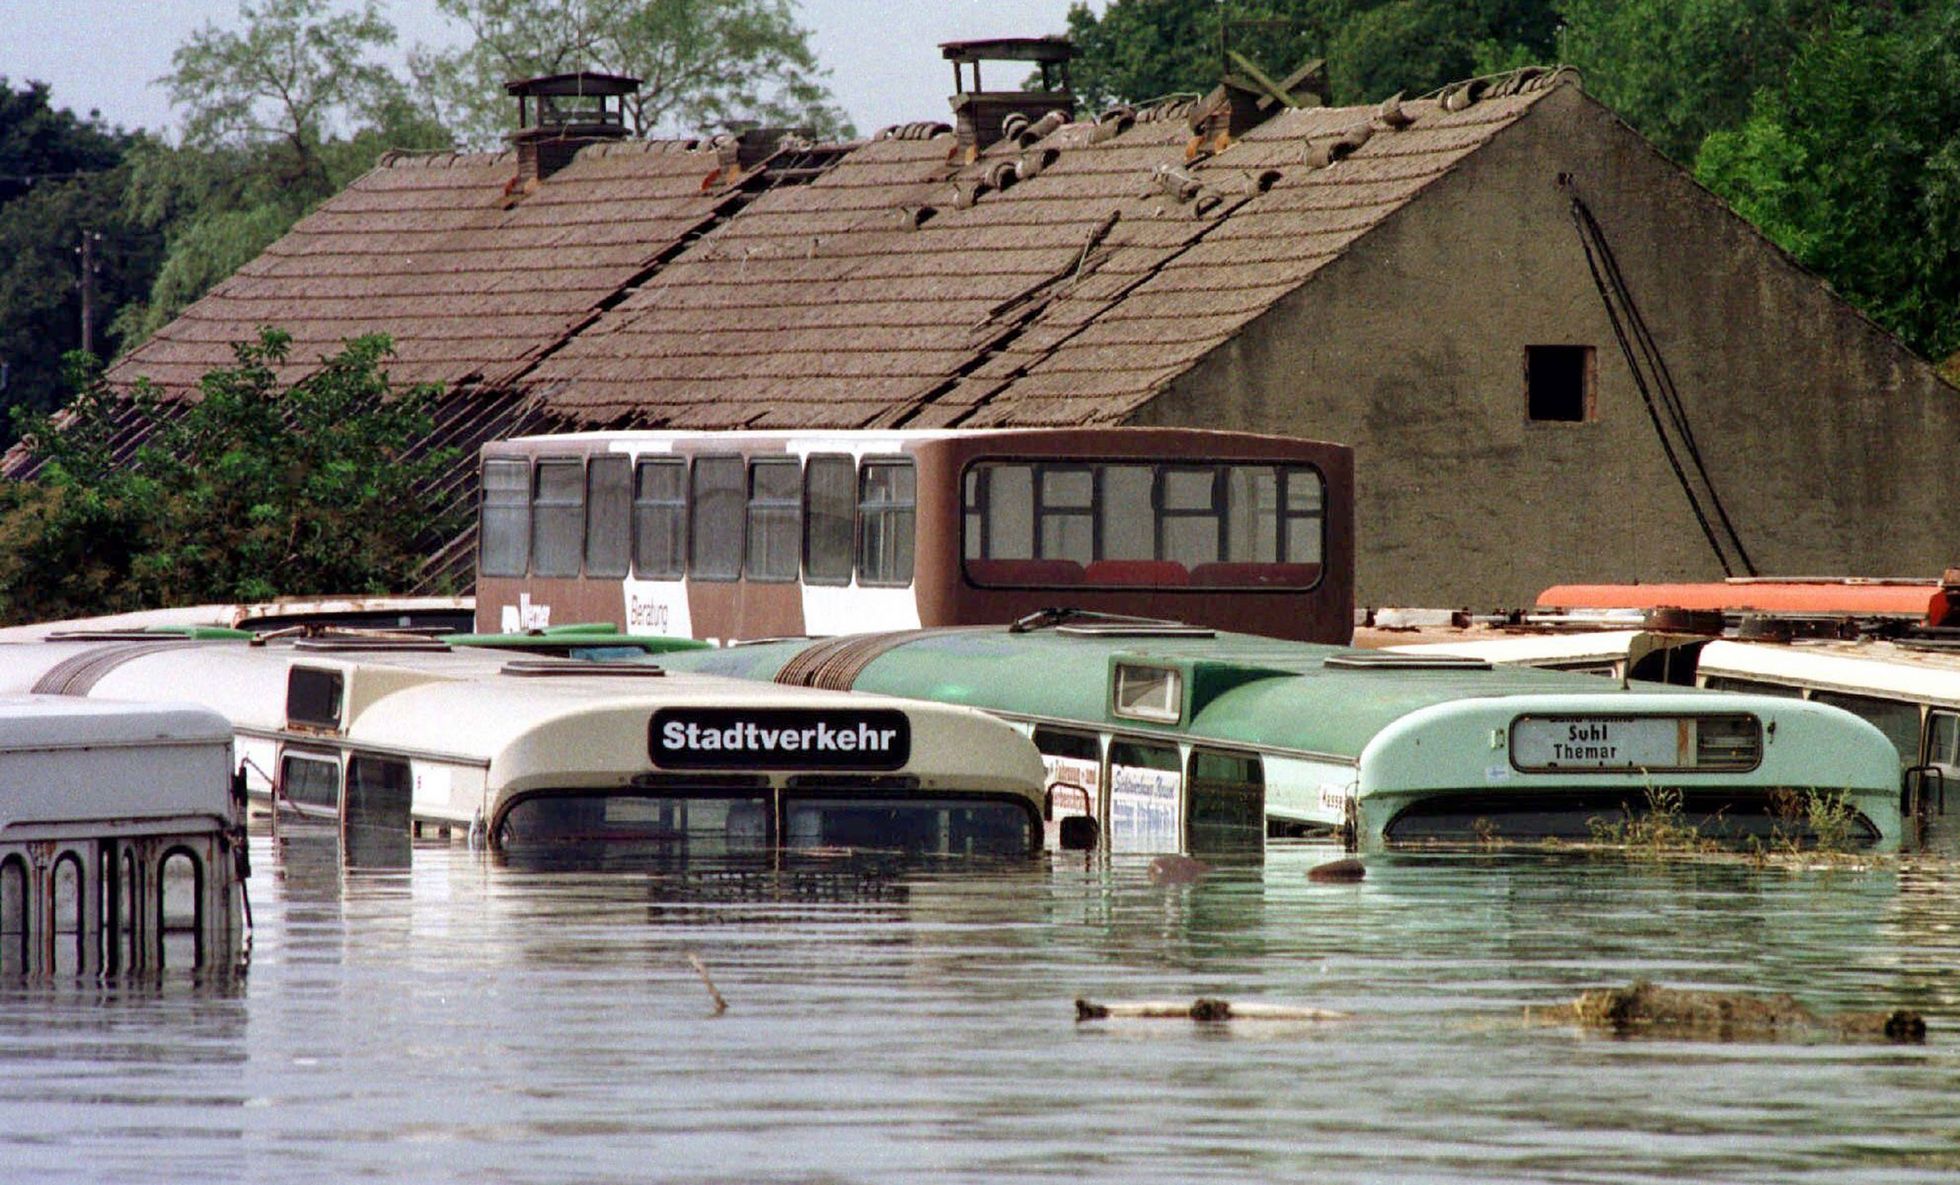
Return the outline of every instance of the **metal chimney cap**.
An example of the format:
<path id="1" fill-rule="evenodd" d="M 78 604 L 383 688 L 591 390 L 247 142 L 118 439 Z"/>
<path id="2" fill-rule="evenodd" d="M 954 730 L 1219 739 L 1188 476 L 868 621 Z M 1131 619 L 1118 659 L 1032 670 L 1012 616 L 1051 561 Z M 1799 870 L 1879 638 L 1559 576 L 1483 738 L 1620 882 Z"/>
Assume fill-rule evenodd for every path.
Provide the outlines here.
<path id="1" fill-rule="evenodd" d="M 980 39 L 939 43 L 944 59 L 961 62 L 991 60 L 1045 61 L 1049 62 L 1066 61 L 1078 56 L 1078 49 L 1067 36 L 1049 35 L 1044 37 Z"/>
<path id="2" fill-rule="evenodd" d="M 506 92 L 515 96 L 620 96 L 638 93 L 643 80 L 626 76 L 586 71 L 580 71 L 508 81 L 505 85 Z"/>

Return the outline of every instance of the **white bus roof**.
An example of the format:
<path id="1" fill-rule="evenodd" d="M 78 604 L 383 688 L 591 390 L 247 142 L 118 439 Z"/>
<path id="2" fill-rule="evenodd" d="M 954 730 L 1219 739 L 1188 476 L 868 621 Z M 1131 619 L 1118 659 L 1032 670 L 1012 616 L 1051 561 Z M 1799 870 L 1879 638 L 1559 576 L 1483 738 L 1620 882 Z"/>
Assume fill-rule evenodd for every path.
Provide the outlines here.
<path id="1" fill-rule="evenodd" d="M 22 831 L 39 829 L 84 823 L 204 820 L 220 826 L 232 810 L 230 788 L 232 726 L 218 713 L 189 703 L 147 703 L 67 697 L 0 695 L 0 839 L 23 839 Z"/>
<path id="2" fill-rule="evenodd" d="M 498 650 L 438 649 L 379 651 L 222 641 L 161 643 L 54 642 L 0 647 L 0 692 L 31 689 L 61 663 L 127 645 L 129 655 L 90 673 L 85 693 L 127 698 L 190 693 L 230 720 L 240 732 L 279 733 L 302 743 L 306 732 L 287 728 L 288 671 L 300 666 L 344 673 L 343 728 L 319 733 L 334 744 L 490 768 L 497 782 L 549 779 L 557 786 L 616 785 L 650 769 L 648 726 L 653 712 L 663 708 L 788 708 L 862 711 L 869 706 L 899 708 L 910 718 L 910 758 L 898 772 L 916 776 L 922 788 L 1022 791 L 1042 785 L 1043 769 L 1037 752 L 1011 726 L 973 709 L 852 693 L 785 687 L 644 666 L 631 673 L 595 673 L 594 666 L 569 660 L 523 659 Z"/>
<path id="3" fill-rule="evenodd" d="M 1699 668 L 1704 675 L 1800 684 L 1807 687 L 1960 708 L 1960 653 L 1914 649 L 1886 641 L 1864 640 L 1856 641 L 1800 641 L 1789 643 L 1711 641 L 1700 653 Z"/>

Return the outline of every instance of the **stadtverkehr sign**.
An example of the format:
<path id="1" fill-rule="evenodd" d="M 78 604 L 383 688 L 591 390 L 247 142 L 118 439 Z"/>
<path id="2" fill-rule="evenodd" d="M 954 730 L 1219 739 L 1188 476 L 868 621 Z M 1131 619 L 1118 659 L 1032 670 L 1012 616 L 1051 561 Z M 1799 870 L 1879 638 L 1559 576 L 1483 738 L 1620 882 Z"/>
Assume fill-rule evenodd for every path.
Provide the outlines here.
<path id="1" fill-rule="evenodd" d="M 891 709 L 802 709 L 666 708 L 655 711 L 650 724 L 650 757 L 662 769 L 768 770 L 789 769 L 850 770 L 896 770 L 909 760 L 909 722 L 902 711 Z"/>

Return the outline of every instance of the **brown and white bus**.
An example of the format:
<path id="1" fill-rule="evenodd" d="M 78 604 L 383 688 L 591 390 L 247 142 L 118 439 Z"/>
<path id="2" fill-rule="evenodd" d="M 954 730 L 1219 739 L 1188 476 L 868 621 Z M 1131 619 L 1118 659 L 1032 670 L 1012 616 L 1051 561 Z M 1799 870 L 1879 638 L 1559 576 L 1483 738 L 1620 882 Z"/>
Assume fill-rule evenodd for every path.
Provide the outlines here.
<path id="1" fill-rule="evenodd" d="M 971 431 L 599 432 L 518 438 L 484 446 L 476 595 L 479 631 L 516 632 L 575 622 L 616 622 L 631 633 L 725 640 L 1005 622 L 1051 606 L 1159 617 L 1302 640 L 1346 643 L 1353 627 L 1352 451 L 1338 444 L 1252 434 L 1164 428 L 1080 428 Z"/>

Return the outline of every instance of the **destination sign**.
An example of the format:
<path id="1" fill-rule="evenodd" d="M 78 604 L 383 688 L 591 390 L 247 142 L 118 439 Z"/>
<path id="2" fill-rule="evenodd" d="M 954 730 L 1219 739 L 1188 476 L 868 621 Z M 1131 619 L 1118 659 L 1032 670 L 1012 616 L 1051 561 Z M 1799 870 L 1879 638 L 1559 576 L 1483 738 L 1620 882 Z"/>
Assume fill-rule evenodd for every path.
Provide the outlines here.
<path id="1" fill-rule="evenodd" d="M 1584 717 L 1527 717 L 1516 720 L 1511 731 L 1512 764 L 1521 769 L 1585 769 L 1614 770 L 1687 768 L 1692 765 L 1695 751 L 1692 720 L 1674 717 L 1620 718 Z"/>
<path id="2" fill-rule="evenodd" d="M 889 709 L 660 708 L 650 721 L 649 753 L 655 765 L 662 769 L 713 770 L 896 770 L 908 762 L 910 749 L 909 722 L 903 711 Z"/>

